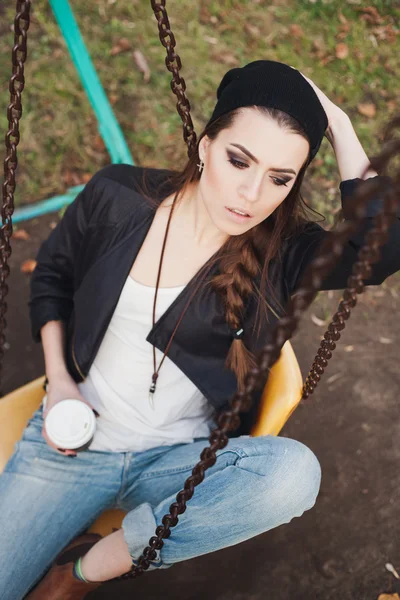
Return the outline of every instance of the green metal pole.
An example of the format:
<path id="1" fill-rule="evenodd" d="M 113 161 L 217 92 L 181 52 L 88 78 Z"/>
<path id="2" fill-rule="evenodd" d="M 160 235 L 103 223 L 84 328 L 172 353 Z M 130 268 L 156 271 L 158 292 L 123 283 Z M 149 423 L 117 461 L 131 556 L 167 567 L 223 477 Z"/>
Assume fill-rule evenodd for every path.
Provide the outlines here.
<path id="1" fill-rule="evenodd" d="M 96 115 L 100 133 L 108 150 L 112 163 L 120 163 L 135 164 L 120 127 L 100 81 L 82 37 L 77 23 L 68 0 L 49 0 L 51 6 L 65 41 L 84 88 Z"/>
<path id="2" fill-rule="evenodd" d="M 80 191 L 84 189 L 85 185 L 79 185 L 68 189 L 64 194 L 53 197 L 49 199 L 37 202 L 16 208 L 12 217 L 13 225 L 23 221 L 42 216 L 44 214 L 59 211 L 65 206 L 72 203 Z"/>

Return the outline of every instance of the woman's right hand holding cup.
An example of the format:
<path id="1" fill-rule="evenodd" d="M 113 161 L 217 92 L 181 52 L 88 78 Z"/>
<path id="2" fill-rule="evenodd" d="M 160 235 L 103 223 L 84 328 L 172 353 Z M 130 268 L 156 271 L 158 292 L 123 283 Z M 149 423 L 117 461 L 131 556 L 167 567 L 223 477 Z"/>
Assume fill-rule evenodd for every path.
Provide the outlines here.
<path id="1" fill-rule="evenodd" d="M 43 410 L 43 418 L 44 422 L 42 430 L 42 434 L 48 445 L 54 449 L 59 453 L 63 455 L 76 456 L 77 452 L 71 449 L 60 449 L 50 440 L 47 434 L 45 424 L 45 420 L 48 413 L 57 403 L 67 399 L 75 399 L 84 403 L 92 409 L 97 418 L 99 415 L 90 403 L 82 396 L 76 383 L 69 374 L 65 374 L 51 381 L 47 385 L 47 401 L 46 406 Z"/>

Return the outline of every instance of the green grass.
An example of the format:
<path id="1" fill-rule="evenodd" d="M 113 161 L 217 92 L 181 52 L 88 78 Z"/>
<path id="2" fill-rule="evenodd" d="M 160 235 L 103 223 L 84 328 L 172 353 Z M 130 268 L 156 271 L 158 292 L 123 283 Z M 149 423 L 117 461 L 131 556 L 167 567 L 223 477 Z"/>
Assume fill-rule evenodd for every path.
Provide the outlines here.
<path id="1" fill-rule="evenodd" d="M 186 82 L 195 128 L 198 135 L 209 117 L 215 104 L 215 91 L 224 73 L 230 68 L 260 58 L 279 60 L 294 66 L 310 78 L 349 115 L 368 156 L 373 156 L 381 147 L 380 131 L 394 113 L 388 111 L 387 102 L 400 97 L 400 34 L 390 43 L 373 35 L 375 27 L 361 18 L 359 8 L 364 3 L 321 0 L 277 0 L 273 2 L 242 0 L 205 0 L 201 2 L 170 0 L 166 5 L 183 65 L 181 73 Z M 71 0 L 72 6 L 99 75 L 108 95 L 115 98 L 114 109 L 136 163 L 151 166 L 177 168 L 185 162 L 187 156 L 180 119 L 175 107 L 176 100 L 170 89 L 170 75 L 165 66 L 165 50 L 159 41 L 157 24 L 149 1 L 139 0 Z M 34 0 L 32 10 L 32 22 L 28 34 L 28 60 L 26 64 L 26 88 L 23 93 L 24 112 L 21 122 L 22 141 L 19 146 L 19 161 L 16 196 L 16 204 L 34 202 L 65 191 L 70 171 L 83 178 L 109 162 L 109 156 L 98 137 L 96 120 L 71 61 L 47 0 Z M 338 206 L 340 180 L 333 151 L 325 138 L 319 153 L 308 170 L 304 185 L 304 196 L 316 209 L 327 215 L 327 223 L 332 222 L 330 211 Z M 0 130 L 6 132 L 6 108 L 9 100 L 8 83 L 11 71 L 12 22 L 15 8 L 11 2 L 0 9 Z M 400 27 L 400 7 L 396 1 L 368 1 L 368 6 L 377 8 L 382 20 L 381 26 L 390 24 L 398 35 Z M 147 59 L 151 72 L 151 80 L 146 85 L 131 56 L 134 50 L 141 50 Z M 377 105 L 377 115 L 371 119 L 358 114 L 357 103 L 372 102 Z M 132 50 L 111 57 L 111 48 L 123 37 L 132 41 Z M 345 42 L 350 48 L 349 56 L 343 60 L 335 58 L 335 48 L 338 42 Z M 344 40 L 337 37 L 342 27 L 340 14 L 349 22 L 349 29 Z M 331 60 L 324 66 L 316 54 L 315 42 Z M 296 39 L 289 28 L 294 24 L 303 28 L 304 36 Z"/>

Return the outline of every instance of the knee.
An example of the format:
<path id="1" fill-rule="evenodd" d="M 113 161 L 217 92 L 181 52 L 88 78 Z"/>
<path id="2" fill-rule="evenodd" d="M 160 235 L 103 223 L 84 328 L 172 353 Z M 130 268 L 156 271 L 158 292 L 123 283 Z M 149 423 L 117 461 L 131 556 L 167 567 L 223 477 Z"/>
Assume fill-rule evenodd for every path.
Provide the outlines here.
<path id="1" fill-rule="evenodd" d="M 276 514 L 277 520 L 283 523 L 289 523 L 293 517 L 302 515 L 306 511 L 314 506 L 319 492 L 321 480 L 321 466 L 314 452 L 304 444 L 294 439 L 277 437 L 275 441 L 272 452 L 268 455 L 268 460 L 264 461 L 263 465 L 264 475 L 259 491 L 261 501 L 259 507 L 261 511 L 265 513 L 267 520 L 272 510 Z M 261 455 L 256 460 L 259 467 Z M 262 469 L 256 469 L 261 473 Z"/>
<path id="2" fill-rule="evenodd" d="M 286 482 L 282 489 L 290 499 L 289 501 L 296 516 L 313 507 L 315 503 L 320 489 L 321 477 L 321 467 L 318 459 L 312 450 L 304 444 L 296 440 L 291 439 L 287 449 L 286 474 Z"/>
<path id="3" fill-rule="evenodd" d="M 239 461 L 240 466 L 262 476 L 263 484 L 261 488 L 265 491 L 272 488 L 281 502 L 286 497 L 303 504 L 308 508 L 314 505 L 319 492 L 321 480 L 321 467 L 318 459 L 312 450 L 301 442 L 291 438 L 276 436 L 260 436 L 252 439 L 245 449 L 247 455 Z"/>

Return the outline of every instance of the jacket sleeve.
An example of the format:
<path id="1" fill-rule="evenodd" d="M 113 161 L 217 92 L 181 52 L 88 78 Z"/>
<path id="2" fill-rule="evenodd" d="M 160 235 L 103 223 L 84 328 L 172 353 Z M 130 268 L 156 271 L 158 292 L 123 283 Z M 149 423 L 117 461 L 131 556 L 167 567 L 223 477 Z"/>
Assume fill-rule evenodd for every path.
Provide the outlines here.
<path id="1" fill-rule="evenodd" d="M 35 342 L 41 342 L 40 330 L 48 321 L 57 320 L 68 322 L 73 306 L 74 282 L 74 270 L 76 258 L 78 254 L 83 236 L 88 225 L 95 200 L 95 185 L 104 169 L 96 173 L 66 210 L 62 218 L 50 235 L 42 244 L 36 257 L 37 264 L 32 274 L 30 285 L 30 297 L 28 302 L 30 314 L 32 336 Z"/>
<path id="2" fill-rule="evenodd" d="M 324 230 L 319 224 L 311 222 L 292 242 L 284 256 L 284 270 L 285 284 L 290 295 L 294 294 L 301 283 L 301 279 L 308 265 L 315 258 L 319 245 L 333 232 Z M 344 289 L 347 285 L 347 279 L 351 275 L 353 265 L 356 261 L 358 252 L 365 240 L 366 233 L 373 227 L 373 218 L 381 209 L 382 199 L 378 197 L 369 202 L 367 210 L 367 215 L 363 220 L 357 219 L 360 223 L 359 230 L 347 241 L 342 254 L 336 265 L 323 281 L 320 290 L 329 290 Z M 379 285 L 389 276 L 400 270 L 400 210 L 398 209 L 395 222 L 390 226 L 388 239 L 381 251 L 380 260 L 372 265 L 371 277 L 365 280 L 365 285 Z M 357 179 L 341 181 L 340 187 L 343 212 L 345 220 L 350 220 L 355 218 L 351 200 L 352 195 L 357 185 L 366 185 L 369 180 Z M 392 179 L 387 176 L 378 176 L 369 179 L 380 178 L 384 187 L 392 185 Z"/>

